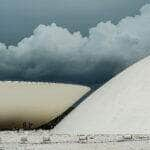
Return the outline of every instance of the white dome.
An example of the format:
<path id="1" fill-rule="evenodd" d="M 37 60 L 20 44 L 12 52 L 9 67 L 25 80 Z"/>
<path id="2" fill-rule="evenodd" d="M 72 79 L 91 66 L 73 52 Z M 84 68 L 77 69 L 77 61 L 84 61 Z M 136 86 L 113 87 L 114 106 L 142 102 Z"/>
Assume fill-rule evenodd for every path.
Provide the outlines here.
<path id="1" fill-rule="evenodd" d="M 149 57 L 135 64 L 127 69 L 111 80 L 93 94 L 86 99 L 80 106 L 73 111 L 52 130 L 52 133 L 58 133 L 79 134 L 93 134 L 97 133 L 106 134 L 126 134 L 130 133 L 137 134 L 146 134 L 150 133 L 150 57 Z"/>
<path id="2" fill-rule="evenodd" d="M 6 129 L 21 128 L 30 129 L 38 127 L 47 123 L 56 117 L 57 117 L 83 96 L 89 89 L 90 88 L 82 86 L 65 84 L 48 83 L 22 82 L 10 82 L 12 81 L 2 82 L 1 80 L 0 85 L 0 129 Z"/>

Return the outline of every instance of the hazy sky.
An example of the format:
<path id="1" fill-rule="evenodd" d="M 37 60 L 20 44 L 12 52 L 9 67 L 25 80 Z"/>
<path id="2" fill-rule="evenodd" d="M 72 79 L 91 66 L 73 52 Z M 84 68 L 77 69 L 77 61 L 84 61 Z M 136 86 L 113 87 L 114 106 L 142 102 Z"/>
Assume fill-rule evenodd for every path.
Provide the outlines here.
<path id="1" fill-rule="evenodd" d="M 88 29 L 95 26 L 98 22 L 103 21 L 111 20 L 112 22 L 116 23 L 122 18 L 126 16 L 133 15 L 139 13 L 139 8 L 146 3 L 150 2 L 150 0 L 0 0 L 0 42 L 6 43 L 7 45 L 14 44 L 18 43 L 21 39 L 32 34 L 33 30 L 40 24 L 50 24 L 54 21 L 57 25 L 61 25 L 63 27 L 67 27 L 71 31 L 80 31 L 84 35 L 88 35 Z"/>
<path id="2" fill-rule="evenodd" d="M 147 4 L 150 0 L 0 0 L 0 80 L 16 80 L 37 81 L 60 82 L 82 84 L 92 86 L 96 84 L 102 84 L 110 79 L 115 75 L 130 65 L 144 57 L 150 55 L 150 4 Z M 81 33 L 76 33 L 72 34 L 73 31 L 80 31 Z M 16 46 L 12 46 L 6 47 L 9 45 L 18 45 Z M 112 22 L 106 22 L 110 20 Z M 65 26 L 68 29 L 64 29 Z"/>

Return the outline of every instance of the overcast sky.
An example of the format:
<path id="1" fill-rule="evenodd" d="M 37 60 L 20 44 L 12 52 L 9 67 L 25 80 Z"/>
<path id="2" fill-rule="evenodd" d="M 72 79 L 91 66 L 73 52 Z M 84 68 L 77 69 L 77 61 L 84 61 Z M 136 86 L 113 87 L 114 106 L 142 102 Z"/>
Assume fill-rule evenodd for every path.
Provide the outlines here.
<path id="1" fill-rule="evenodd" d="M 139 8 L 146 3 L 150 2 L 150 0 L 0 0 L 0 42 L 6 43 L 7 45 L 14 44 L 18 43 L 21 39 L 32 34 L 33 30 L 40 24 L 50 24 L 54 22 L 58 25 L 60 25 L 63 27 L 67 27 L 69 31 L 80 31 L 84 35 L 88 35 L 88 29 L 95 26 L 101 21 L 105 21 L 110 20 L 114 23 L 116 23 L 122 18 L 126 16 L 132 16 L 139 13 Z"/>
<path id="2" fill-rule="evenodd" d="M 147 4 L 150 0 L 0 0 L 0 80 L 14 80 L 60 82 L 79 84 L 87 85 L 91 86 L 104 83 L 110 79 L 115 75 L 130 65 L 143 58 L 150 55 L 150 4 Z M 75 31 L 81 31 L 77 33 L 71 34 Z"/>

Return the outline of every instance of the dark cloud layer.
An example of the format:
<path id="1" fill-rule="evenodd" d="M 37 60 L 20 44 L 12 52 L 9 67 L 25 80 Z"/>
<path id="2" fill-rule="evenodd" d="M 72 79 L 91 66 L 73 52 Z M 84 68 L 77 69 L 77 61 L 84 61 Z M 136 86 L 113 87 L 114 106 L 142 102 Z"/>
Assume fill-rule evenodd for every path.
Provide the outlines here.
<path id="1" fill-rule="evenodd" d="M 90 85 L 101 84 L 108 80 L 117 73 L 133 63 L 146 56 L 150 54 L 150 27 L 149 29 L 150 21 L 150 5 L 145 5 L 141 10 L 141 14 L 133 17 L 128 17 L 121 20 L 116 26 L 110 22 L 103 23 L 99 23 L 96 27 L 90 29 L 89 33 L 89 37 L 82 37 L 81 32 L 70 33 L 67 29 L 60 27 L 55 24 L 47 25 L 41 25 L 35 29 L 33 35 L 29 37 L 24 39 L 15 46 L 10 46 L 8 47 L 4 44 L 0 43 L 0 80 L 17 80 L 48 81 L 77 83 L 86 85 Z"/>
<path id="2" fill-rule="evenodd" d="M 139 13 L 139 8 L 145 4 L 150 2 L 150 0 L 0 0 L 0 41 L 5 43 L 8 45 L 13 45 L 17 43 L 23 38 L 31 35 L 32 31 L 40 24 L 50 24 L 54 22 L 58 25 L 62 27 L 66 27 L 69 31 L 73 32 L 76 31 L 80 31 L 82 35 L 88 35 L 88 31 L 91 27 L 96 26 L 96 24 L 102 21 L 106 21 L 110 20 L 114 23 L 118 23 L 123 17 L 129 16 L 133 16 Z"/>

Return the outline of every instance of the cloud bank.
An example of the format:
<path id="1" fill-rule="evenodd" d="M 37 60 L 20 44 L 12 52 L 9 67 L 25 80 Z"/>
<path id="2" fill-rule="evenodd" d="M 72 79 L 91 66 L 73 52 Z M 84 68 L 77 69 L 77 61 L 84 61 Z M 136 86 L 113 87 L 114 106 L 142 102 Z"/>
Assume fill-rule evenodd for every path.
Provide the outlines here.
<path id="1" fill-rule="evenodd" d="M 140 59 L 150 54 L 150 5 L 148 4 L 141 8 L 141 14 L 133 17 L 127 17 L 123 19 L 116 25 L 115 25 L 110 22 L 105 23 L 101 22 L 95 27 L 89 30 L 89 37 L 82 37 L 81 32 L 70 33 L 67 29 L 60 27 L 55 24 L 47 25 L 40 25 L 34 30 L 33 35 L 29 37 L 24 39 L 15 46 L 11 46 L 7 47 L 4 43 L 0 43 L 0 80 L 16 80 L 39 81 L 46 81 L 65 82 L 88 85 L 101 84 L 105 82 L 119 72 Z"/>

